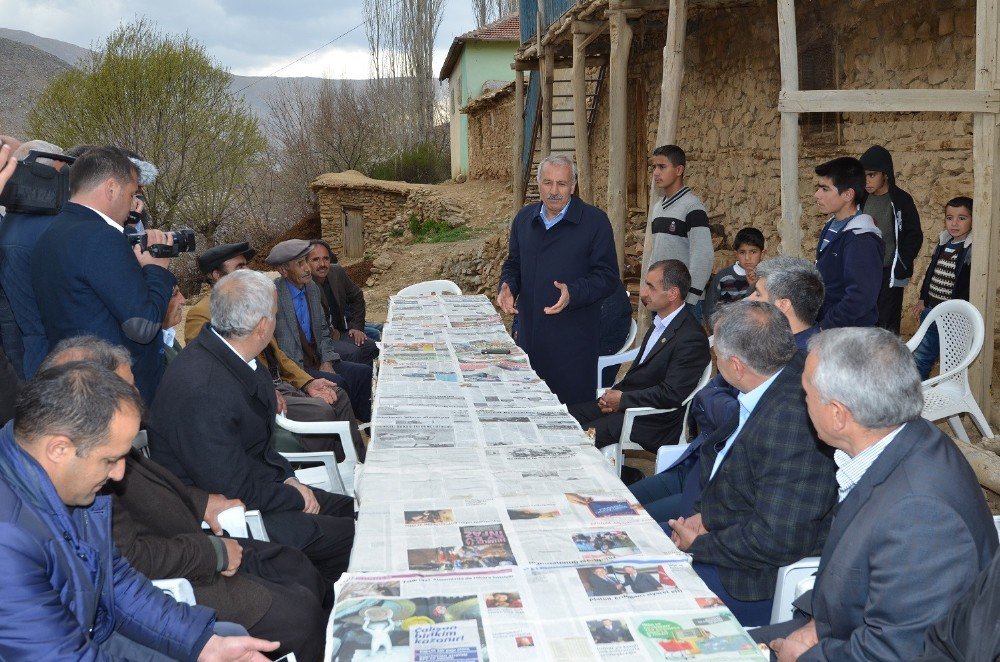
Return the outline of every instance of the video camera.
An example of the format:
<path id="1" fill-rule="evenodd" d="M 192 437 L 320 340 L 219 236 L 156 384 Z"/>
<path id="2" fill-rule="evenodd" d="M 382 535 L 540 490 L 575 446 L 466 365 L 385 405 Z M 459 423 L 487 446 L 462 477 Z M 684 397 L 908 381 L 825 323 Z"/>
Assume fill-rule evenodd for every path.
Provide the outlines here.
<path id="1" fill-rule="evenodd" d="M 183 252 L 192 252 L 196 250 L 196 240 L 194 230 L 188 228 L 167 232 L 173 239 L 173 245 L 159 244 L 147 245 L 147 234 L 143 232 L 137 232 L 127 227 L 125 233 L 131 245 L 139 245 L 142 251 L 148 251 L 154 258 L 170 258 L 179 256 Z"/>
<path id="2" fill-rule="evenodd" d="M 0 206 L 4 206 L 8 212 L 38 215 L 56 215 L 70 198 L 69 185 L 69 170 L 76 157 L 32 150 L 18 165 L 11 178 L 0 193 Z M 69 164 L 60 170 L 48 165 L 38 163 L 37 159 L 43 157 Z"/>

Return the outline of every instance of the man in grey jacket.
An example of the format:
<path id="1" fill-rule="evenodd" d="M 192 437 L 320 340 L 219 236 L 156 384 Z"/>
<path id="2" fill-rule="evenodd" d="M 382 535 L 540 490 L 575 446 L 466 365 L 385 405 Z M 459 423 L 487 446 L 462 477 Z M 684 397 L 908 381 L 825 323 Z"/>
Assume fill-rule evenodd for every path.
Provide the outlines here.
<path id="1" fill-rule="evenodd" d="M 313 377 L 330 379 L 346 390 L 354 407 L 355 416 L 361 423 L 371 420 L 371 394 L 373 370 L 371 366 L 342 360 L 333 345 L 326 316 L 322 307 L 320 289 L 313 280 L 307 257 L 311 247 L 308 241 L 297 239 L 282 241 L 273 247 L 265 261 L 276 268 L 281 275 L 276 281 L 278 304 L 276 327 L 274 335 L 282 351 Z"/>

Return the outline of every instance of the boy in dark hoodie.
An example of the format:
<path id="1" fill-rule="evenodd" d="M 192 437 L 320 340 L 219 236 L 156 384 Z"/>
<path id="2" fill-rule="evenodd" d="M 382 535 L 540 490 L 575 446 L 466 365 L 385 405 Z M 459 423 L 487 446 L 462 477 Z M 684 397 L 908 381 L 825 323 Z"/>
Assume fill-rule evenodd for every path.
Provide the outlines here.
<path id="1" fill-rule="evenodd" d="M 859 159 L 865 171 L 867 197 L 863 205 L 863 212 L 871 216 L 881 232 L 885 245 L 881 287 L 878 298 L 878 326 L 899 334 L 904 289 L 913 274 L 913 263 L 922 246 L 923 236 L 918 212 L 911 196 L 896 185 L 892 156 L 883 146 L 876 145 L 869 148 Z"/>
<path id="2" fill-rule="evenodd" d="M 911 312 L 922 322 L 934 306 L 944 301 L 955 299 L 969 300 L 972 235 L 972 198 L 961 196 L 948 201 L 945 207 L 945 229 L 940 236 L 923 281 L 919 299 Z M 914 358 L 922 380 L 926 380 L 934 364 L 938 360 L 940 350 L 937 324 L 932 324 L 927 330 L 923 339 L 914 352 Z"/>
<path id="3" fill-rule="evenodd" d="M 817 185 L 814 198 L 820 211 L 832 215 L 820 234 L 816 252 L 816 266 L 823 278 L 825 289 L 824 301 L 819 314 L 818 325 L 821 330 L 853 326 L 874 326 L 878 318 L 877 301 L 881 283 L 884 246 L 881 234 L 872 217 L 860 212 L 865 196 L 865 171 L 860 161 L 851 157 L 839 157 L 816 167 Z"/>

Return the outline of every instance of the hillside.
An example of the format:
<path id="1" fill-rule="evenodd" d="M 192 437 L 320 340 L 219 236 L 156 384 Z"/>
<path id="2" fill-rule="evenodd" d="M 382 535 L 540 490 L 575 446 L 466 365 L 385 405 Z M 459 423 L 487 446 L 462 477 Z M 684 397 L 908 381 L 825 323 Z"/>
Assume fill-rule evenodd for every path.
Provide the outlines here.
<path id="1" fill-rule="evenodd" d="M 44 88 L 50 77 L 68 68 L 66 62 L 36 47 L 16 42 L 0 36 L 0 107 L 0 133 L 21 137 L 26 135 L 25 124 L 28 110 L 34 103 L 37 96 Z M 2 32 L 14 32 L 8 30 Z"/>

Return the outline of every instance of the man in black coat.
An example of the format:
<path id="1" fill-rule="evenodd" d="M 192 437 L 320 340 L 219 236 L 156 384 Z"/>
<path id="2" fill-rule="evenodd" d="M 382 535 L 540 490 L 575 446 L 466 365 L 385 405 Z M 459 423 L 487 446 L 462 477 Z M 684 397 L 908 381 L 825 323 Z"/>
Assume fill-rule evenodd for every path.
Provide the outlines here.
<path id="1" fill-rule="evenodd" d="M 535 371 L 563 404 L 581 402 L 593 396 L 597 386 L 596 368 L 599 353 L 600 309 L 602 300 L 611 294 L 620 279 L 612 229 L 605 213 L 572 195 L 576 184 L 576 170 L 572 158 L 554 153 L 539 164 L 538 181 L 542 203 L 525 206 L 516 215 L 510 231 L 508 256 L 503 264 L 497 301 L 503 313 L 519 315 L 517 344 L 525 350 Z"/>
<path id="2" fill-rule="evenodd" d="M 693 556 L 694 568 L 745 627 L 769 623 L 778 568 L 818 552 L 827 536 L 837 495 L 832 454 L 816 437 L 809 420 L 801 383 L 804 355 L 798 352 L 787 318 L 775 306 L 761 301 L 743 300 L 726 305 L 716 313 L 714 321 L 715 348 L 720 374 L 738 390 L 739 412 L 701 444 L 701 494 L 692 517 L 668 520 L 677 547 Z"/>
<path id="3" fill-rule="evenodd" d="M 271 540 L 303 550 L 327 579 L 334 580 L 346 569 L 353 540 L 353 500 L 305 486 L 296 479 L 290 464 L 269 444 L 276 410 L 276 396 L 269 372 L 254 359 L 268 344 L 274 331 L 277 304 L 274 284 L 261 273 L 239 269 L 220 280 L 212 290 L 211 320 L 170 365 L 148 415 L 151 456 L 185 483 L 244 502 L 247 508 L 260 510 Z"/>
<path id="4" fill-rule="evenodd" d="M 675 412 L 638 417 L 633 426 L 631 439 L 653 453 L 660 446 L 677 442 L 683 422 L 682 402 L 692 393 L 710 360 L 708 342 L 701 325 L 685 306 L 685 298 L 690 287 L 690 273 L 680 260 L 663 260 L 650 266 L 640 296 L 647 309 L 657 313 L 654 322 L 644 338 L 637 357 L 621 381 L 603 393 L 600 398 L 570 405 L 569 411 L 585 429 L 593 427 L 596 431 L 596 445 L 600 447 L 619 442 L 626 408 L 634 407 L 677 408 Z"/>

